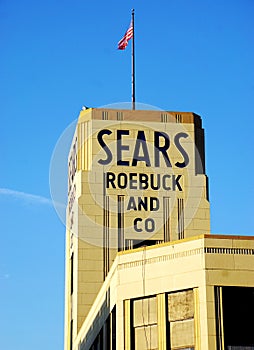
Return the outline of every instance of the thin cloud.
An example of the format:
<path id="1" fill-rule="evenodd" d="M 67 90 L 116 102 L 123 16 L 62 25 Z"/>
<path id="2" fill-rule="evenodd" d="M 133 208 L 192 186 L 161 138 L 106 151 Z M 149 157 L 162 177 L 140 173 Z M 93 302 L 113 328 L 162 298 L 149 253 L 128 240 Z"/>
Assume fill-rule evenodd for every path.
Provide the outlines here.
<path id="1" fill-rule="evenodd" d="M 10 274 L 6 273 L 5 274 L 1 274 L 0 277 L 0 279 L 5 280 L 11 279 L 9 278 L 11 277 Z"/>
<path id="2" fill-rule="evenodd" d="M 6 264 L 1 264 L 0 267 L 0 280 L 5 280 L 10 279 L 11 275 L 9 273 L 6 269 Z"/>
<path id="3" fill-rule="evenodd" d="M 64 204 L 60 203 L 56 203 L 51 200 L 51 199 L 38 195 L 36 195 L 24 192 L 14 190 L 6 188 L 0 188 L 0 195 L 5 195 L 10 196 L 16 199 L 20 199 L 25 201 L 28 202 L 33 203 L 53 206 L 55 203 L 55 205 L 65 207 Z"/>

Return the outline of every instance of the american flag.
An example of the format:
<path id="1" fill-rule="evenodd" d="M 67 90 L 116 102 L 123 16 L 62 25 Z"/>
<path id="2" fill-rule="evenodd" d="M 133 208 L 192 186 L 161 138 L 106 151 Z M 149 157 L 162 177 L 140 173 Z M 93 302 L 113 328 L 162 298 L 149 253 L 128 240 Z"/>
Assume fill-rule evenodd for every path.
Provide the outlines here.
<path id="1" fill-rule="evenodd" d="M 133 25 L 132 20 L 128 29 L 121 40 L 118 43 L 118 49 L 120 50 L 124 50 L 128 44 L 128 42 L 133 36 Z"/>

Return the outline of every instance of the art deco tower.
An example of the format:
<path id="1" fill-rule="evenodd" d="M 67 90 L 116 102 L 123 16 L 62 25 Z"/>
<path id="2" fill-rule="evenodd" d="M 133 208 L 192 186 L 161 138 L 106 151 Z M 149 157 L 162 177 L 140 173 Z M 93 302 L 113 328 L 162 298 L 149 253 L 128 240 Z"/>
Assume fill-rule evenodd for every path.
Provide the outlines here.
<path id="1" fill-rule="evenodd" d="M 186 112 L 173 112 L 137 110 L 89 109 L 80 113 L 69 156 L 69 174 L 66 241 L 66 284 L 65 349 L 70 350 L 73 339 L 77 334 L 115 258 L 118 251 L 178 240 L 210 232 L 210 217 L 208 196 L 207 179 L 205 172 L 204 135 L 201 119 L 197 114 Z"/>

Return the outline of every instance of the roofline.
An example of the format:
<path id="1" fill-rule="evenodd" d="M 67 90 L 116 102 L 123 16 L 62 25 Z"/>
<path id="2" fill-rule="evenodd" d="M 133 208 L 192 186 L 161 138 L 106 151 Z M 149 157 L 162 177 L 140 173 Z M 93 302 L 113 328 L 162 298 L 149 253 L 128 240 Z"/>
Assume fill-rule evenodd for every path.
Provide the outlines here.
<path id="1" fill-rule="evenodd" d="M 138 248 L 129 249 L 124 251 L 120 251 L 117 255 L 121 255 L 128 254 L 135 252 L 143 251 L 144 249 L 148 250 L 158 248 L 165 246 L 170 246 L 183 243 L 186 242 L 193 241 L 201 239 L 206 239 L 206 238 L 210 239 L 214 239 L 241 240 L 249 240 L 254 241 L 254 236 L 246 236 L 234 235 L 214 234 L 202 234 L 196 236 L 185 238 L 184 239 L 161 243 L 150 246 L 145 246 Z"/>

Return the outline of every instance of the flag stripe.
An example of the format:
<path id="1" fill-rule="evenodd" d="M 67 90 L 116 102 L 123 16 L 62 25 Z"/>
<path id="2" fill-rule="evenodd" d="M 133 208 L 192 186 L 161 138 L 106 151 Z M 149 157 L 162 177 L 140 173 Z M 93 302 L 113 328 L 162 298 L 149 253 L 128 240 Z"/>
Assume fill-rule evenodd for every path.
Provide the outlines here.
<path id="1" fill-rule="evenodd" d="M 128 29 L 121 40 L 118 43 L 118 49 L 123 50 L 125 49 L 128 44 L 128 42 L 133 36 L 133 25 L 131 21 L 129 28 Z"/>

